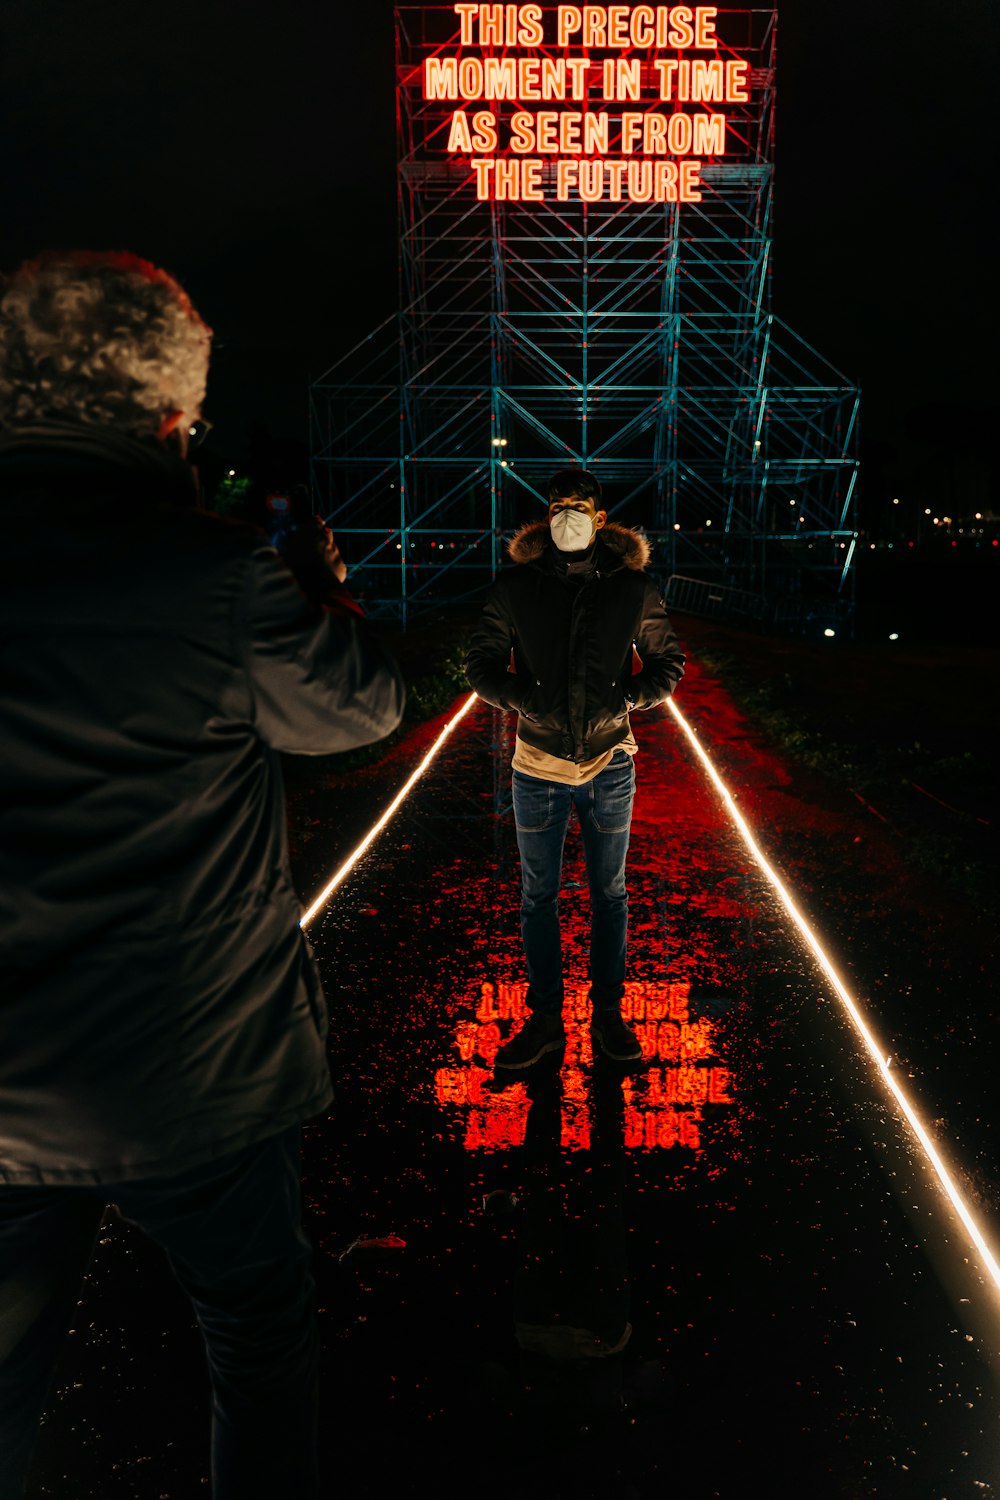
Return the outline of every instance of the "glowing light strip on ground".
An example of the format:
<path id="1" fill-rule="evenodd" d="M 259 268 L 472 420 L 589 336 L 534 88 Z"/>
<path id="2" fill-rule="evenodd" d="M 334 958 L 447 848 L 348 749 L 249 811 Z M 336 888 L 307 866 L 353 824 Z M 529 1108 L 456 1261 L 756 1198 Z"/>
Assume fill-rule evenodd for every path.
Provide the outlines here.
<path id="1" fill-rule="evenodd" d="M 710 779 L 722 798 L 745 843 L 826 976 L 863 1041 L 865 1047 L 920 1143 L 935 1175 L 978 1251 L 996 1287 L 1000 1291 L 1000 1269 L 980 1230 L 912 1105 L 890 1069 L 890 1058 L 883 1057 L 858 1007 L 787 888 L 758 845 L 747 823 L 736 807 L 733 797 L 719 776 L 695 732 L 671 699 L 668 706 Z"/>
<path id="2" fill-rule="evenodd" d="M 432 746 L 386 810 L 360 843 L 337 870 L 300 919 L 300 926 L 305 929 L 328 901 L 332 894 L 354 867 L 398 809 L 427 769 L 452 732 L 477 700 L 477 695 L 472 692 L 459 710 L 446 724 Z"/>

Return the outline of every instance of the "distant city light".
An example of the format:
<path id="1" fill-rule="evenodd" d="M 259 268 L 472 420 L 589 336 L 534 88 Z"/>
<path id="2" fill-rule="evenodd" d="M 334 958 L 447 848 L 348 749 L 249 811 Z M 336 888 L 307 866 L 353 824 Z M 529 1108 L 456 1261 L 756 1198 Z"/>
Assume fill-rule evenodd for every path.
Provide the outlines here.
<path id="1" fill-rule="evenodd" d="M 824 636 L 828 638 L 834 638 L 836 633 L 834 629 L 830 628 L 826 628 L 824 631 Z"/>
<path id="2" fill-rule="evenodd" d="M 706 527 L 710 527 L 712 524 L 712 520 L 707 518 L 705 523 Z"/>
<path id="3" fill-rule="evenodd" d="M 898 498 L 893 498 L 892 503 L 893 505 L 897 505 L 900 503 Z"/>
<path id="4" fill-rule="evenodd" d="M 890 633 L 889 638 L 890 641 L 895 641 L 899 639 L 899 635 L 896 631 L 892 633 Z"/>
<path id="5" fill-rule="evenodd" d="M 236 473 L 235 469 L 231 469 L 227 472 L 229 477 L 235 477 Z"/>
<path id="6" fill-rule="evenodd" d="M 674 526 L 674 530 L 678 532 L 681 528 L 680 523 L 675 523 Z"/>
<path id="7" fill-rule="evenodd" d="M 925 515 L 931 515 L 931 509 L 927 508 L 924 512 Z"/>

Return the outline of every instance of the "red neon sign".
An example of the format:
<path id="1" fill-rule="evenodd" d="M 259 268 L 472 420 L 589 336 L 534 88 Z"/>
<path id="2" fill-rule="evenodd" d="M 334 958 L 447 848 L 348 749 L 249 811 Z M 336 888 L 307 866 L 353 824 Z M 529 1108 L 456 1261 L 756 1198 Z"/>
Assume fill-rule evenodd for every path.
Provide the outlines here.
<path id="1" fill-rule="evenodd" d="M 460 3 L 453 5 L 459 30 L 451 51 L 442 48 L 424 59 L 422 81 L 424 101 L 454 106 L 437 140 L 450 157 L 466 162 L 478 199 L 514 202 L 699 202 L 703 196 L 703 166 L 727 154 L 729 122 L 726 106 L 750 103 L 749 62 L 719 53 L 718 6 L 536 5 Z M 573 108 L 532 108 L 548 104 Z"/>

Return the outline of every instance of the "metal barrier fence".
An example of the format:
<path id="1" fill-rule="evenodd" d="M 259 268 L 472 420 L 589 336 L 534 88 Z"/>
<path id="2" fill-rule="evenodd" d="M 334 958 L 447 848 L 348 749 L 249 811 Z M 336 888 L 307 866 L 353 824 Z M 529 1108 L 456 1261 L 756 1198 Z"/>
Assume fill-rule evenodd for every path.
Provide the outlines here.
<path id="1" fill-rule="evenodd" d="M 736 622 L 745 621 L 765 622 L 771 618 L 771 607 L 766 597 L 756 592 L 720 585 L 715 582 L 673 574 L 667 581 L 664 597 L 667 605 L 676 610 L 705 617 L 725 619 Z"/>

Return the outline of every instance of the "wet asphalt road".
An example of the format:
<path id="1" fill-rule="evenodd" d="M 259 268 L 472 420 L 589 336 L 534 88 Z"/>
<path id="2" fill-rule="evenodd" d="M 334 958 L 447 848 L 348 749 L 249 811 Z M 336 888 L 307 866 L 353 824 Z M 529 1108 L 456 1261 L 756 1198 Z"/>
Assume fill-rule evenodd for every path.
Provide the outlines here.
<path id="1" fill-rule="evenodd" d="M 626 1002 L 648 1056 L 629 1074 L 591 1059 L 586 1014 L 587 894 L 578 832 L 568 838 L 562 897 L 569 1047 L 511 1087 L 495 1088 L 491 1059 L 520 1016 L 525 988 L 518 933 L 517 855 L 509 803 L 510 720 L 477 703 L 414 793 L 311 928 L 333 1011 L 331 1054 L 338 1097 L 332 1116 L 306 1133 L 304 1179 L 309 1224 L 316 1239 L 324 1337 L 323 1460 L 331 1497 L 352 1474 L 369 1494 L 675 1497 L 745 1496 L 963 1500 L 1000 1493 L 1000 1313 L 958 1228 L 824 984 L 668 716 L 642 718 L 630 868 L 630 981 Z M 114 1499 L 206 1495 L 207 1400 L 192 1317 L 153 1249 L 127 1226 L 108 1221 L 43 1435 L 32 1496 Z M 350 848 L 356 826 L 394 793 L 416 756 L 367 778 L 340 821 L 324 806 L 324 825 L 298 861 L 304 897 Z M 712 684 L 687 683 L 682 706 L 711 742 Z"/>

